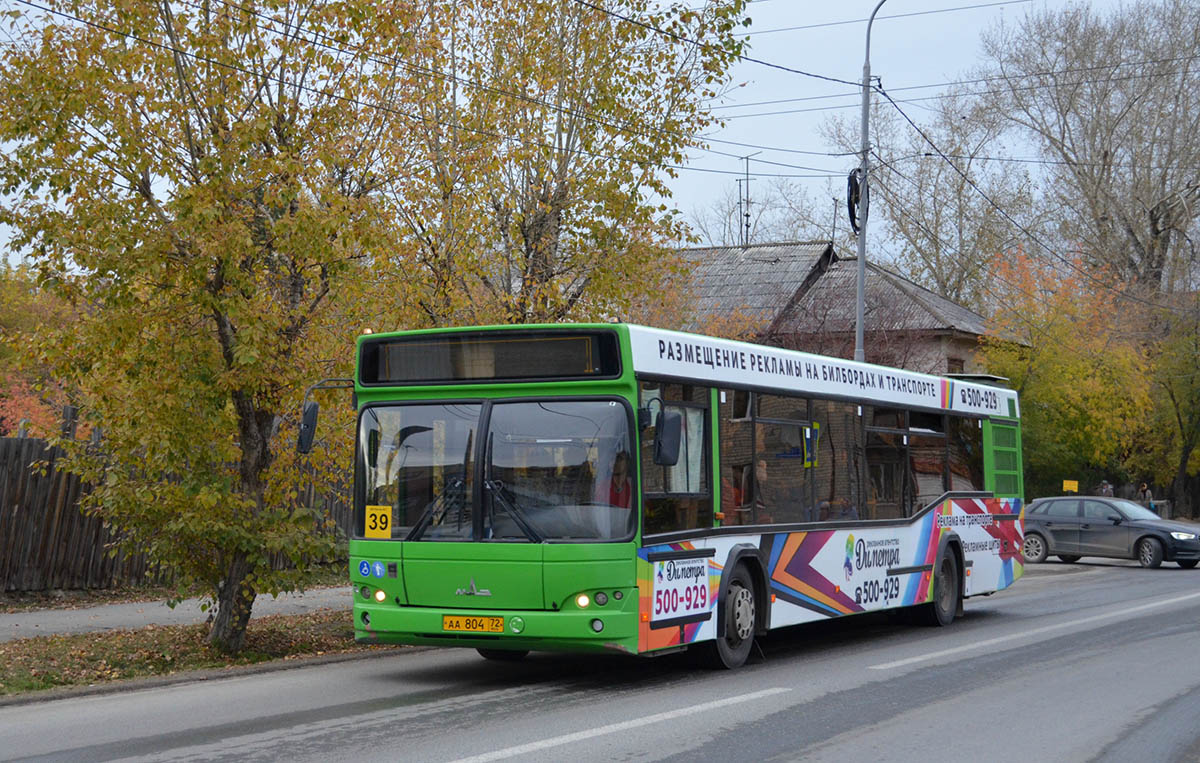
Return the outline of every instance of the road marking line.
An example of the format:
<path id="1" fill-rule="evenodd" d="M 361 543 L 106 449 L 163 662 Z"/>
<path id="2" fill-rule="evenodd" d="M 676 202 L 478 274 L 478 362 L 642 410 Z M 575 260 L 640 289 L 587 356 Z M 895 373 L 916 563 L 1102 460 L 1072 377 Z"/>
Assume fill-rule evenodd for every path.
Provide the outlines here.
<path id="1" fill-rule="evenodd" d="M 917 663 L 994 645 L 1014 641 L 1014 640 L 1062 629 L 1105 620 L 1122 618 L 1137 612 L 1160 607 L 1200 597 L 1200 592 L 1149 603 L 1122 610 L 1037 628 L 1009 636 L 993 638 L 928 654 L 876 665 L 868 666 L 873 670 L 885 670 Z"/>
<path id="2" fill-rule="evenodd" d="M 664 712 L 639 719 L 616 723 L 584 731 L 559 736 L 457 760 L 453 763 L 483 763 L 533 752 L 605 735 L 708 711 L 713 709 L 746 702 L 791 691 L 789 688 L 778 687 L 709 702 L 687 708 Z"/>

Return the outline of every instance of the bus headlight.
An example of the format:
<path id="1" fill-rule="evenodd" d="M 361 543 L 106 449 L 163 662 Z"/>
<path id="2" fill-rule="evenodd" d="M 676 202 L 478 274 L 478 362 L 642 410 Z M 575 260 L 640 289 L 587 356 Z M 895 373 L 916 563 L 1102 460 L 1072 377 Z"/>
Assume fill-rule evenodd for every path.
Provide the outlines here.
<path id="1" fill-rule="evenodd" d="M 586 594 L 579 594 L 575 600 L 577 605 L 580 609 L 584 609 L 588 607 L 590 603 L 590 597 Z"/>
<path id="2" fill-rule="evenodd" d="M 377 589 L 374 594 L 375 600 L 380 603 L 384 602 L 387 597 L 386 592 L 381 589 Z"/>
<path id="3" fill-rule="evenodd" d="M 603 606 L 607 604 L 608 600 L 607 594 L 603 592 L 596 592 L 594 599 L 595 603 L 599 606 Z"/>

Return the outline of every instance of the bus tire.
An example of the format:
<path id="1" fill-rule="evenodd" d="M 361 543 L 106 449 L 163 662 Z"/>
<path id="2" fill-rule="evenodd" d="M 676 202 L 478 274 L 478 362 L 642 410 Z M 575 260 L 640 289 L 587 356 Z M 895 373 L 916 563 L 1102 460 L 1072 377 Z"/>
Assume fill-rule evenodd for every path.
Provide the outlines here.
<path id="1" fill-rule="evenodd" d="M 725 629 L 725 635 L 716 639 L 710 646 L 709 662 L 712 667 L 718 669 L 735 669 L 742 666 L 748 658 L 752 649 L 757 621 L 757 605 L 754 586 L 746 566 L 740 563 L 731 573 L 725 588 L 721 593 L 719 606 L 723 608 Z"/>
<path id="2" fill-rule="evenodd" d="M 948 626 L 952 623 L 961 606 L 961 598 L 960 573 L 956 555 L 950 548 L 946 548 L 935 570 L 932 584 L 933 590 L 933 600 L 926 605 L 925 618 L 928 625 L 938 627 Z"/>
<path id="3" fill-rule="evenodd" d="M 476 651 L 484 658 L 491 661 L 506 662 L 517 662 L 522 660 L 529 654 L 529 650 L 510 650 L 483 648 L 477 648 Z"/>

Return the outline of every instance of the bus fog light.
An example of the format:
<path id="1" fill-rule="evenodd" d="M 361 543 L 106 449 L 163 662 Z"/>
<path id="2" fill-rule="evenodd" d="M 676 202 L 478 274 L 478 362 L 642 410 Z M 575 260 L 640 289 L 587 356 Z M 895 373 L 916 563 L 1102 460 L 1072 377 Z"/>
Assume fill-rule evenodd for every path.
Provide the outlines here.
<path id="1" fill-rule="evenodd" d="M 381 589 L 377 589 L 375 592 L 374 597 L 376 601 L 381 603 L 385 601 L 387 597 L 386 592 Z"/>
<path id="2" fill-rule="evenodd" d="M 590 604 L 590 600 L 587 594 L 581 594 L 577 596 L 576 601 L 577 606 L 581 609 L 587 608 Z"/>
<path id="3" fill-rule="evenodd" d="M 598 618 L 591 620 L 591 627 L 594 632 L 598 633 L 602 631 L 604 627 L 602 620 Z"/>
<path id="4" fill-rule="evenodd" d="M 594 599 L 595 603 L 599 606 L 603 606 L 607 604 L 608 600 L 608 596 L 603 592 L 596 592 Z"/>
<path id="5" fill-rule="evenodd" d="M 361 618 L 362 624 L 366 627 L 370 627 L 370 616 L 368 612 L 362 612 Z"/>

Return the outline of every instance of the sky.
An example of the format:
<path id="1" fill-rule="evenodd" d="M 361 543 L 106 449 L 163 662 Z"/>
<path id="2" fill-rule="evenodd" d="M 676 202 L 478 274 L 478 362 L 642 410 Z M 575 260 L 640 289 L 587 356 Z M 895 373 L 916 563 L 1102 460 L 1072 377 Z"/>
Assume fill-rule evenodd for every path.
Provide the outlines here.
<path id="1" fill-rule="evenodd" d="M 687 215 L 707 206 L 728 192 L 736 196 L 736 180 L 747 168 L 742 157 L 759 152 L 749 160 L 751 200 L 770 183 L 769 174 L 837 176 L 795 179 L 814 197 L 829 199 L 831 219 L 834 195 L 844 200 L 846 174 L 858 164 L 858 157 L 821 155 L 836 150 L 822 139 L 820 125 L 833 114 L 852 119 L 856 132 L 861 113 L 861 87 L 835 83 L 743 60 L 732 68 L 733 89 L 716 112 L 728 118 L 725 127 L 709 134 L 711 152 L 695 151 L 672 185 L 673 203 Z M 870 71 L 918 124 L 929 114 L 919 102 L 905 104 L 903 99 L 936 96 L 943 87 L 904 91 L 900 89 L 956 81 L 981 61 L 981 32 L 1001 21 L 1015 22 L 1031 11 L 1067 7 L 1071 0 L 884 0 L 871 28 Z M 845 0 L 837 4 L 810 0 L 751 0 L 748 57 L 813 74 L 861 84 L 868 18 L 879 0 Z M 1089 4 L 1098 11 L 1119 7 L 1120 0 L 1095 0 Z M 842 231 L 847 224 L 843 211 L 837 222 Z M 748 144 L 744 146 L 723 144 L 716 140 Z"/>

